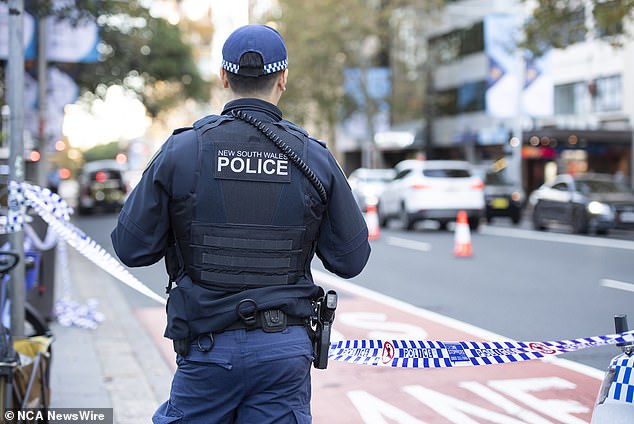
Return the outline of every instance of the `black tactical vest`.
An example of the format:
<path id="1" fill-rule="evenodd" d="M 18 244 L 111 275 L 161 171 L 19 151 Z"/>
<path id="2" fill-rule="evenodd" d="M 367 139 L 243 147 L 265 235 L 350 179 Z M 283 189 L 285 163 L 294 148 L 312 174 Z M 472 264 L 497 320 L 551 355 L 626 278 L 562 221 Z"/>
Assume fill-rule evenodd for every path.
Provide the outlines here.
<path id="1" fill-rule="evenodd" d="M 191 193 L 181 199 L 172 199 L 170 210 L 171 223 L 182 270 L 198 285 L 216 292 L 235 293 L 253 289 L 296 284 L 312 284 L 309 278 L 301 278 L 310 275 L 310 261 L 315 249 L 315 240 L 324 206 L 313 188 L 285 155 L 268 139 L 246 123 L 227 116 L 209 116 L 193 125 L 198 145 L 198 157 L 182 163 L 195 170 L 197 178 Z M 300 157 L 306 157 L 307 134 L 283 120 L 276 124 L 267 124 Z"/>

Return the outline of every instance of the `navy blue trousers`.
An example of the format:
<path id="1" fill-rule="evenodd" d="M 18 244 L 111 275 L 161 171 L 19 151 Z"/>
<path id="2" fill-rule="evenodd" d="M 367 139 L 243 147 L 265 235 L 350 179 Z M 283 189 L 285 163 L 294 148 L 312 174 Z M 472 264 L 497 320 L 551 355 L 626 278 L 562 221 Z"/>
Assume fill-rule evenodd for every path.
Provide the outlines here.
<path id="1" fill-rule="evenodd" d="M 215 343 L 211 350 L 204 352 L 210 346 L 208 337 L 200 337 L 191 344 L 189 354 L 184 357 L 177 355 L 178 368 L 173 378 L 169 400 L 159 407 L 152 418 L 154 424 L 178 423 L 215 424 L 264 424 L 268 423 L 285 424 L 303 424 L 312 422 L 310 409 L 311 389 L 310 374 L 313 356 L 313 349 L 305 328 L 300 326 L 292 326 L 279 333 L 266 333 L 260 330 L 234 330 L 214 335 Z"/>

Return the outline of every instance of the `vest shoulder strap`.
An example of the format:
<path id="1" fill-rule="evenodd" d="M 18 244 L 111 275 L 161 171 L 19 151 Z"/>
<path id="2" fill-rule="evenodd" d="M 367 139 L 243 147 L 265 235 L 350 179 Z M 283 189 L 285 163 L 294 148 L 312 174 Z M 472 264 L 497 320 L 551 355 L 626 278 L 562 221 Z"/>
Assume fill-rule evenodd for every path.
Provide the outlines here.
<path id="1" fill-rule="evenodd" d="M 275 122 L 275 125 L 277 125 L 281 127 L 290 132 L 296 133 L 300 133 L 303 137 L 308 137 L 308 132 L 304 129 L 293 123 L 287 120 L 281 120 L 277 122 Z"/>
<path id="2" fill-rule="evenodd" d="M 327 146 L 326 142 L 323 141 L 315 138 L 309 137 L 310 140 L 315 142 L 322 146 L 323 148 L 327 148 Z"/>
<path id="3" fill-rule="evenodd" d="M 234 118 L 230 116 L 224 115 L 209 115 L 197 121 L 193 124 L 193 128 L 201 135 L 207 131 L 216 127 L 222 123 L 229 120 L 233 120 Z"/>
<path id="4" fill-rule="evenodd" d="M 326 143 L 322 141 L 309 136 L 308 132 L 306 130 L 291 122 L 286 120 L 282 120 L 275 123 L 278 126 L 302 139 L 307 139 L 316 142 L 322 146 L 322 147 L 326 147 Z"/>
<path id="5" fill-rule="evenodd" d="M 191 126 L 187 126 L 189 127 L 183 127 L 175 129 L 173 131 L 172 135 L 177 135 L 192 129 L 194 128 Z"/>
<path id="6" fill-rule="evenodd" d="M 281 127 L 292 134 L 302 139 L 306 139 L 317 142 L 321 147 L 326 147 L 326 143 L 313 137 L 309 136 L 307 131 L 301 127 L 284 119 L 274 124 Z"/>

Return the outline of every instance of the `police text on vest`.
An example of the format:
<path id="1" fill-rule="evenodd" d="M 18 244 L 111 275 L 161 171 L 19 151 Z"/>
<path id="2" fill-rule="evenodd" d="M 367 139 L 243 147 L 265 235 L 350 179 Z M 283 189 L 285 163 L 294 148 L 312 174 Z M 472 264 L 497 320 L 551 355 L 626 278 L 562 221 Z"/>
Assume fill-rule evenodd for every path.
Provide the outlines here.
<path id="1" fill-rule="evenodd" d="M 290 164 L 287 155 L 275 150 L 275 146 L 248 145 L 232 146 L 229 148 L 225 143 L 217 146 L 215 158 L 215 177 L 223 179 L 254 180 L 259 181 L 282 182 L 286 182 L 290 181 Z"/>

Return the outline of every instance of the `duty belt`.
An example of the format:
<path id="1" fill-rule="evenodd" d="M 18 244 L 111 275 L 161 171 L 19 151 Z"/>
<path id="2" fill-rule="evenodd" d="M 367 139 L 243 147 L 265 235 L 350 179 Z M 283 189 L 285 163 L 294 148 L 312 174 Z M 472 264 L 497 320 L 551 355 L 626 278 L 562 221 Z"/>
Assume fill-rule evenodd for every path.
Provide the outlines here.
<path id="1" fill-rule="evenodd" d="M 280 309 L 274 309 L 258 310 L 256 302 L 251 299 L 243 299 L 236 307 L 236 313 L 239 319 L 222 329 L 199 334 L 192 338 L 174 339 L 173 342 L 175 352 L 183 356 L 187 355 L 190 343 L 196 342 L 201 351 L 207 351 L 211 350 L 214 344 L 214 334 L 218 334 L 226 331 L 242 329 L 249 330 L 261 329 L 266 333 L 281 332 L 289 326 L 308 326 L 311 318 L 302 318 L 294 316 L 289 316 Z"/>
<path id="2" fill-rule="evenodd" d="M 308 324 L 308 319 L 291 316 L 287 316 L 284 312 L 278 309 L 268 309 L 270 310 L 258 311 L 247 317 L 241 315 L 241 319 L 219 331 L 200 334 L 194 338 L 200 351 L 205 352 L 210 351 L 214 345 L 214 334 L 218 334 L 227 331 L 242 329 L 249 330 L 261 329 L 265 332 L 271 333 L 276 332 L 281 332 L 289 326 L 304 326 Z M 175 351 L 183 355 L 188 353 L 179 351 L 179 343 L 183 342 L 174 340 Z M 188 346 L 180 345 L 181 348 L 188 348 Z"/>
<path id="3" fill-rule="evenodd" d="M 277 332 L 282 331 L 288 326 L 293 326 L 306 325 L 309 318 L 302 318 L 294 316 L 289 316 L 279 309 L 268 309 L 270 310 L 258 311 L 251 315 L 246 317 L 243 316 L 238 320 L 216 333 L 233 330 L 242 329 L 250 330 L 261 329 L 265 332 Z"/>

